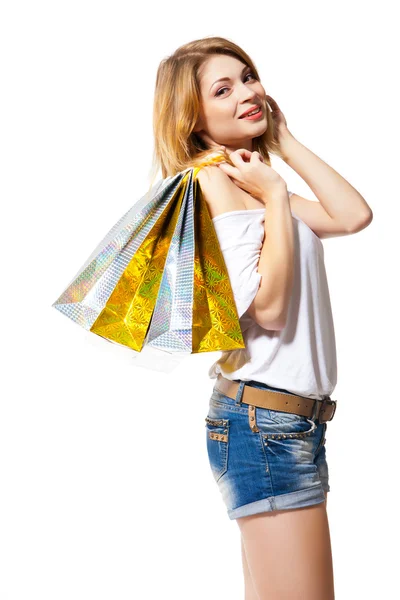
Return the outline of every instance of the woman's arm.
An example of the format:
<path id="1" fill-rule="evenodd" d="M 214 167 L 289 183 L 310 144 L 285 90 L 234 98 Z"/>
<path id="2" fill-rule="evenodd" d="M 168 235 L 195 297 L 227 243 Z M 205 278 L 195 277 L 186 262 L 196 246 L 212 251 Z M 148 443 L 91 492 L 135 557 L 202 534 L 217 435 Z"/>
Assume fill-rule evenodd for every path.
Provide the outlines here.
<path id="1" fill-rule="evenodd" d="M 290 132 L 287 131 L 280 136 L 280 145 L 287 164 L 297 172 L 308 185 L 320 202 L 310 201 L 296 195 L 291 196 L 291 205 L 294 212 L 320 237 L 330 237 L 355 233 L 365 228 L 371 223 L 373 216 L 372 210 L 365 200 L 353 186 L 337 172 L 309 149 L 299 142 Z"/>
<path id="2" fill-rule="evenodd" d="M 281 150 L 284 161 L 299 174 L 308 185 L 320 202 L 310 201 L 294 194 L 290 201 L 294 212 L 320 237 L 331 237 L 337 235 L 343 235 L 357 232 L 369 225 L 373 218 L 372 210 L 356 189 L 331 167 L 297 140 L 291 133 L 288 128 L 286 119 L 275 99 L 267 95 L 267 100 L 272 109 L 272 116 L 274 123 L 273 131 Z"/>
<path id="3" fill-rule="evenodd" d="M 265 235 L 258 267 L 258 271 L 262 277 L 260 287 L 254 299 L 247 312 L 264 328 L 270 330 L 280 330 L 285 326 L 289 304 L 292 292 L 294 269 L 294 245 L 293 224 L 288 195 L 286 186 L 282 186 L 272 197 L 264 199 L 266 206 L 264 227 Z"/>
<path id="4" fill-rule="evenodd" d="M 260 286 L 250 306 L 246 312 L 262 327 L 269 330 L 280 329 L 284 326 L 292 289 L 294 253 L 293 226 L 287 189 L 286 184 L 274 189 L 273 198 L 259 198 L 266 204 L 264 229 L 265 235 L 257 270 L 261 277 Z M 236 210 L 238 188 L 228 175 L 216 167 L 206 167 L 207 174 L 201 175 L 201 170 L 198 174 L 201 189 L 211 215 L 230 210 Z M 224 206 L 224 211 L 220 209 L 222 201 Z M 238 239 L 238 252 L 240 252 L 239 243 Z"/>

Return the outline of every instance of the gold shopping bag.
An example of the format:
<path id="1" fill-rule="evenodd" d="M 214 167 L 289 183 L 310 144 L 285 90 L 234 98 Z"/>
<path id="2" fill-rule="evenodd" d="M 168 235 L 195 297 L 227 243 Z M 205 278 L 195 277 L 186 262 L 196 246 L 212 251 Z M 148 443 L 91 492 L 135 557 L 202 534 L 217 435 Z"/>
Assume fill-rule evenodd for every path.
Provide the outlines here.
<path id="1" fill-rule="evenodd" d="M 234 298 L 223 256 L 209 212 L 196 176 L 201 166 L 188 168 L 174 176 L 163 179 L 155 185 L 121 217 L 95 249 L 73 279 L 52 306 L 81 326 L 111 342 L 125 346 L 137 353 L 148 347 L 167 353 L 188 355 L 193 353 L 223 351 L 245 348 Z"/>

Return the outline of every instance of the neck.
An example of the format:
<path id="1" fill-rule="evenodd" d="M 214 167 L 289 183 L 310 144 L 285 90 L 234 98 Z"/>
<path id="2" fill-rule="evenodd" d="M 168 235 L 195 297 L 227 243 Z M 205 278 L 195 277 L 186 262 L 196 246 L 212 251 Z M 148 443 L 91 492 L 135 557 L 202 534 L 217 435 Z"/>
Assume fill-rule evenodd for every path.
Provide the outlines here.
<path id="1" fill-rule="evenodd" d="M 228 151 L 229 152 L 233 152 L 239 149 L 245 149 L 251 152 L 255 151 L 254 150 L 253 145 L 253 138 L 249 139 L 246 139 L 234 145 L 224 144 Z"/>

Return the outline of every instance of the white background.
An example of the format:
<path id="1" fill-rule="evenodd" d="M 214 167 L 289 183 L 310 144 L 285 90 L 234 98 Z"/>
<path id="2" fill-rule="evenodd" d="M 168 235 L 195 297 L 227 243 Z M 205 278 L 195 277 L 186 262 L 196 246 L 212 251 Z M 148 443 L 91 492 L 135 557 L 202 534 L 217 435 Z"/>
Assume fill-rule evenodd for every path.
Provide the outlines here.
<path id="1" fill-rule="evenodd" d="M 337 338 L 338 383 L 332 397 L 338 401 L 337 415 L 328 426 L 326 446 L 331 488 L 328 503 L 337 599 L 393 597 L 399 588 L 396 558 L 398 534 L 398 353 L 399 161 L 398 31 L 393 2 L 333 2 L 191 3 L 75 2 L 17 2 L 3 2 L 0 15 L 1 88 L 2 334 L 3 347 L 0 428 L 0 600 L 84 600 L 244 598 L 239 527 L 229 519 L 211 473 L 206 452 L 205 418 L 213 384 L 206 373 L 220 353 L 193 355 L 168 374 L 135 366 L 129 353 L 78 327 L 51 306 L 107 231 L 147 190 L 152 152 L 152 104 L 156 71 L 160 61 L 182 44 L 203 36 L 222 35 L 241 45 L 254 59 L 267 92 L 278 101 L 293 135 L 340 173 L 363 195 L 375 214 L 371 226 L 355 235 L 323 240 Z M 274 157 L 272 166 L 284 176 L 291 191 L 315 200 L 306 183 L 280 159 Z"/>

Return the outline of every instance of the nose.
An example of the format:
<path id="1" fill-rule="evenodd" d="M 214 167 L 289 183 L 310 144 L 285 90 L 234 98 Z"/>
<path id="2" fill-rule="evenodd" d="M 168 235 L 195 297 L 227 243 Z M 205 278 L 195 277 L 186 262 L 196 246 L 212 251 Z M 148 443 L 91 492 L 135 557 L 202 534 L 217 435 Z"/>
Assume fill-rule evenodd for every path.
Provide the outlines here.
<path id="1" fill-rule="evenodd" d="M 250 89 L 248 85 L 244 84 L 242 84 L 239 89 L 238 95 L 238 99 L 241 105 L 242 104 L 250 102 L 253 102 L 255 105 L 257 98 L 257 94 L 254 90 Z"/>

